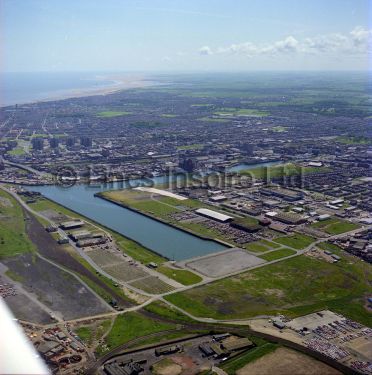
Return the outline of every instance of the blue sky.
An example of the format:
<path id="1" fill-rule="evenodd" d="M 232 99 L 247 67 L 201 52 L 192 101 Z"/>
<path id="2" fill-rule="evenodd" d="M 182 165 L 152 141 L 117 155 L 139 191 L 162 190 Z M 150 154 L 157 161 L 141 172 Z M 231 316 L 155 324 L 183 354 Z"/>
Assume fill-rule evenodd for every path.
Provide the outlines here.
<path id="1" fill-rule="evenodd" d="M 0 71 L 215 71 L 270 70 L 368 70 L 368 44 L 371 38 L 371 0 L 196 0 L 178 1 L 150 0 L 144 1 L 112 0 L 0 0 Z"/>

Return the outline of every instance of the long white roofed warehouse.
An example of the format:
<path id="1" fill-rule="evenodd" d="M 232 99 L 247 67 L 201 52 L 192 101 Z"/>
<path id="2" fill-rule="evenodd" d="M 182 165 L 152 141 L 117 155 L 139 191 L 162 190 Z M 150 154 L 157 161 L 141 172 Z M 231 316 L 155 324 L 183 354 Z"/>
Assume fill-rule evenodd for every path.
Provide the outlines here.
<path id="1" fill-rule="evenodd" d="M 194 211 L 198 214 L 208 218 L 211 219 L 221 222 L 229 222 L 233 220 L 233 217 L 214 211 L 209 209 L 201 208 Z"/>

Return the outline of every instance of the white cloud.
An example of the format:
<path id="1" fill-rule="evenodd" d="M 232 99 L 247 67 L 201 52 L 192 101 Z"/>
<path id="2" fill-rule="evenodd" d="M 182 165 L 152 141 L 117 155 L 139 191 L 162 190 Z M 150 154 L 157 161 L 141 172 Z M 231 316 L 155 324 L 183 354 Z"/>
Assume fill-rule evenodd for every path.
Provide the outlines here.
<path id="1" fill-rule="evenodd" d="M 204 46 L 199 49 L 199 53 L 202 55 L 209 55 L 213 54 L 213 53 L 210 47 L 208 46 Z"/>
<path id="2" fill-rule="evenodd" d="M 312 37 L 301 40 L 297 40 L 294 36 L 288 36 L 284 39 L 270 44 L 257 44 L 250 42 L 239 43 L 224 47 L 218 47 L 214 50 L 207 46 L 201 47 L 198 52 L 202 55 L 222 54 L 229 55 L 239 54 L 249 57 L 260 55 L 288 55 L 300 53 L 305 54 L 330 54 L 334 53 L 355 54 L 366 54 L 371 50 L 372 38 L 372 30 L 368 30 L 360 26 L 356 26 L 349 34 L 344 34 L 336 33 Z"/>

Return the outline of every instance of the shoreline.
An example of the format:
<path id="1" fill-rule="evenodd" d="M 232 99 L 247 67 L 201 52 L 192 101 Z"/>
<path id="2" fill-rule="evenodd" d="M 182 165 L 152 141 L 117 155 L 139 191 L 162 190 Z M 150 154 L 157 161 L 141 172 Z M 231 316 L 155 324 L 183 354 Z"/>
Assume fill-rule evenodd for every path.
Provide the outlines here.
<path id="1" fill-rule="evenodd" d="M 110 75 L 95 77 L 95 81 L 106 81 L 109 83 L 101 87 L 81 88 L 74 88 L 63 90 L 56 90 L 44 98 L 38 99 L 32 99 L 24 101 L 11 103 L 11 104 L 0 104 L 0 109 L 4 109 L 9 107 L 29 105 L 70 99 L 94 96 L 104 96 L 116 93 L 121 91 L 139 88 L 145 88 L 159 85 L 162 84 L 158 81 L 150 79 L 145 76 L 123 76 L 115 76 Z"/>

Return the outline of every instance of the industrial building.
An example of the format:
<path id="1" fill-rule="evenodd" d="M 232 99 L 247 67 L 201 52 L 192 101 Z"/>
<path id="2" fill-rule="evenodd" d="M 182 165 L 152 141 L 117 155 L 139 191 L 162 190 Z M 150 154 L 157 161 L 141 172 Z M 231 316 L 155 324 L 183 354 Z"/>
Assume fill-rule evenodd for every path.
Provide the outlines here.
<path id="1" fill-rule="evenodd" d="M 176 353 L 182 350 L 183 348 L 182 346 L 176 345 L 172 345 L 174 346 L 169 346 L 155 349 L 155 354 L 156 356 L 165 355 Z"/>
<path id="2" fill-rule="evenodd" d="M 302 217 L 302 216 L 295 213 L 289 212 L 278 212 L 276 216 L 275 214 L 275 220 L 282 222 L 286 224 L 295 225 L 301 224 L 306 222 L 306 219 Z"/>
<path id="3" fill-rule="evenodd" d="M 263 228 L 259 225 L 254 223 L 248 222 L 244 219 L 235 219 L 230 225 L 235 228 L 242 230 L 249 233 L 253 233 L 257 232 Z"/>
<path id="4" fill-rule="evenodd" d="M 199 210 L 198 208 L 195 212 L 200 215 L 220 222 L 229 222 L 233 220 L 233 217 L 214 211 L 209 209 L 201 208 Z"/>
<path id="5" fill-rule="evenodd" d="M 104 372 L 108 375 L 136 375 L 140 374 L 143 370 L 139 363 L 135 362 L 123 363 L 118 363 L 117 361 L 107 364 L 104 365 Z"/>
<path id="6" fill-rule="evenodd" d="M 73 221 L 67 221 L 60 224 L 60 227 L 64 230 L 69 230 L 79 228 L 83 226 L 84 224 L 84 222 L 80 220 L 75 220 Z"/>
<path id="7" fill-rule="evenodd" d="M 240 338 L 235 338 L 232 340 L 225 340 L 220 346 L 228 352 L 231 352 L 250 348 L 256 345 L 246 337 L 242 337 Z"/>
<path id="8" fill-rule="evenodd" d="M 269 196 L 275 196 L 290 202 L 299 200 L 303 199 L 303 193 L 298 191 L 288 189 L 280 187 L 275 187 L 277 188 L 264 188 L 260 190 L 261 194 Z"/>

